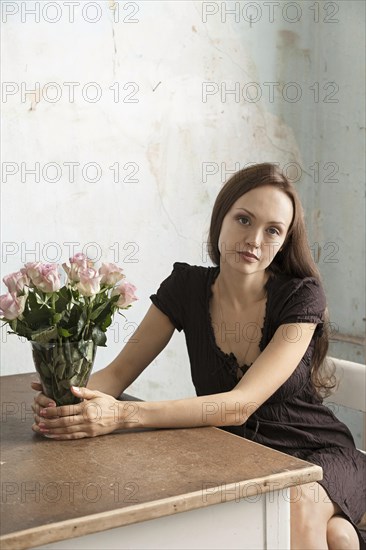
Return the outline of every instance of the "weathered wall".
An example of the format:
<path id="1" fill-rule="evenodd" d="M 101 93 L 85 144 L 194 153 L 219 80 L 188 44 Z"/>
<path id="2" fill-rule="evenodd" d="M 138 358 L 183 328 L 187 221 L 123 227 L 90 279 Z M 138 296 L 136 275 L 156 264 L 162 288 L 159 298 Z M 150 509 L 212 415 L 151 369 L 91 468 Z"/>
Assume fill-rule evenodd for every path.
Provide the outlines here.
<path id="1" fill-rule="evenodd" d="M 64 2 L 53 3 L 45 12 L 41 4 L 38 23 L 29 11 L 35 2 L 3 2 L 3 80 L 6 84 L 3 100 L 3 163 L 2 274 L 14 271 L 25 261 L 65 261 L 73 246 L 105 261 L 116 261 L 124 267 L 128 279 L 136 284 L 140 300 L 128 312 L 129 325 L 118 321 L 109 331 L 108 348 L 98 350 L 95 369 L 103 367 L 115 356 L 149 306 L 149 297 L 171 271 L 174 260 L 207 265 L 208 259 L 203 251 L 213 199 L 229 172 L 252 162 L 275 161 L 302 176 L 297 185 L 307 213 L 310 239 L 324 277 L 332 322 L 339 332 L 361 340 L 364 328 L 364 193 L 363 189 L 364 59 L 364 2 L 315 2 L 312 11 L 308 2 L 261 3 L 257 2 L 85 2 L 71 10 Z M 176 334 L 167 348 L 130 389 L 148 400 L 194 395 L 183 334 Z M 8 336 L 3 328 L 2 374 L 33 371 L 29 344 Z M 348 343 L 332 344 L 333 354 L 363 362 L 363 346 Z M 27 172 L 39 162 L 39 178 Z M 24 89 L 34 89 L 39 82 L 39 92 L 27 94 Z"/>

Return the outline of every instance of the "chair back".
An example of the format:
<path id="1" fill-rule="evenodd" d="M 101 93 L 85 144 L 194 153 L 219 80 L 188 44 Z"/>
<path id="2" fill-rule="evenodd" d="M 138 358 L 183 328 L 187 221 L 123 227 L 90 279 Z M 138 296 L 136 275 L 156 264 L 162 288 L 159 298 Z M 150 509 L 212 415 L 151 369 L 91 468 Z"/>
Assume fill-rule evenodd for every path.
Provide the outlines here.
<path id="1" fill-rule="evenodd" d="M 328 356 L 326 363 L 335 368 L 334 374 L 337 380 L 337 387 L 334 392 L 329 397 L 324 400 L 326 404 L 331 408 L 335 406 L 341 406 L 362 412 L 363 427 L 362 425 L 363 442 L 362 449 L 366 449 L 366 370 L 366 365 Z"/>

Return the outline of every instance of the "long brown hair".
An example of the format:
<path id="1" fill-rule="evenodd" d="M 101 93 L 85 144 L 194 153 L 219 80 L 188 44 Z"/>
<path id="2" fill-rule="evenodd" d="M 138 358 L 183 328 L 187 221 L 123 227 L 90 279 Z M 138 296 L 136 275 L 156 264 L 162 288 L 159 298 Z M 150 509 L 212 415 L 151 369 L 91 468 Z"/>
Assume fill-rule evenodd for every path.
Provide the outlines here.
<path id="1" fill-rule="evenodd" d="M 212 213 L 207 246 L 209 256 L 215 265 L 220 265 L 219 237 L 224 218 L 234 203 L 243 195 L 253 189 L 267 185 L 271 185 L 282 191 L 291 199 L 293 207 L 293 218 L 282 246 L 266 270 L 274 275 L 278 273 L 283 273 L 299 278 L 314 277 L 321 283 L 321 276 L 312 256 L 306 231 L 303 207 L 293 184 L 277 165 L 270 163 L 261 163 L 240 170 L 230 177 L 220 191 L 215 201 Z M 329 320 L 328 307 L 324 312 L 324 322 L 321 333 L 316 339 L 312 361 L 311 377 L 315 388 L 321 395 L 329 395 L 330 391 L 335 385 L 333 376 L 325 373 L 323 364 L 327 355 L 329 344 Z"/>

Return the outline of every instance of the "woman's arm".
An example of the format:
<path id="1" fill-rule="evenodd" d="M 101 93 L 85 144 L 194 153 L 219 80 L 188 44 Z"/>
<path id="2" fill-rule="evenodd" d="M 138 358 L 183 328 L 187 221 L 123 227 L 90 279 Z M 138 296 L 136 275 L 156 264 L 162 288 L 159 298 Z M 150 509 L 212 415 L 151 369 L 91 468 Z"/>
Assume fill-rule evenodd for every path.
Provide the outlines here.
<path id="1" fill-rule="evenodd" d="M 119 429 L 144 428 L 175 428 L 209 426 L 242 425 L 258 407 L 259 407 L 287 380 L 299 363 L 311 341 L 316 325 L 308 323 L 280 325 L 273 338 L 233 390 L 213 395 L 175 400 L 152 402 L 119 402 L 101 392 L 85 388 L 74 390 L 75 395 L 83 397 L 84 401 L 78 405 L 64 407 L 48 408 L 42 411 L 44 432 L 48 435 L 60 439 L 70 439 L 100 435 Z M 100 413 L 95 415 L 96 408 Z M 90 402 L 93 406 L 89 407 Z"/>
<path id="2" fill-rule="evenodd" d="M 106 367 L 91 376 L 87 387 L 117 397 L 131 385 L 134 381 L 143 371 L 157 356 L 166 346 L 172 337 L 175 328 L 167 316 L 160 311 L 156 306 L 152 304 L 141 323 L 116 358 Z"/>
<path id="3" fill-rule="evenodd" d="M 232 391 L 206 396 L 172 401 L 150 402 L 135 404 L 135 413 L 126 421 L 126 427 L 141 427 L 170 428 L 209 426 L 241 425 L 288 379 L 300 362 L 309 345 L 317 324 L 305 323 L 285 324 L 280 326 L 267 346 Z M 129 420 L 134 420 L 133 426 L 128 425 Z"/>
<path id="4" fill-rule="evenodd" d="M 92 375 L 88 383 L 87 388 L 98 391 L 116 398 L 130 385 L 164 348 L 171 338 L 175 328 L 167 316 L 152 304 L 141 323 L 126 344 L 120 353 L 108 366 Z M 53 401 L 42 393 L 37 393 L 32 408 L 35 414 L 35 422 L 32 427 L 34 431 L 39 432 L 40 414 L 41 409 L 56 405 Z M 32 382 L 32 388 L 41 392 L 42 388 L 40 383 Z"/>

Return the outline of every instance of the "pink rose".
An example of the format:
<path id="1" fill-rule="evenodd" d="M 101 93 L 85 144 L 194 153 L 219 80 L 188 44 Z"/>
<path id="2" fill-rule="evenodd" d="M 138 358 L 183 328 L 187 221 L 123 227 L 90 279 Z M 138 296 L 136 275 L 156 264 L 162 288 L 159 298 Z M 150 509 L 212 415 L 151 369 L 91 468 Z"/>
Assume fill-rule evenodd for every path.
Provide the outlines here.
<path id="1" fill-rule="evenodd" d="M 15 272 L 11 274 L 4 276 L 3 281 L 8 289 L 9 293 L 14 293 L 17 295 L 28 291 L 28 287 L 30 283 L 29 277 L 27 275 L 24 269 L 20 270 L 22 271 Z"/>
<path id="2" fill-rule="evenodd" d="M 77 282 L 76 287 L 83 296 L 92 296 L 96 294 L 100 291 L 100 281 L 102 276 L 98 274 L 97 270 L 91 267 L 79 270 L 79 276 L 80 280 Z"/>
<path id="3" fill-rule="evenodd" d="M 136 288 L 133 284 L 126 282 L 121 282 L 112 292 L 111 296 L 117 295 L 121 295 L 116 304 L 120 308 L 125 308 L 129 305 L 134 301 L 138 300 L 138 297 L 135 296 L 134 292 Z"/>
<path id="4" fill-rule="evenodd" d="M 69 281 L 74 282 L 78 282 L 80 281 L 79 272 L 81 268 L 78 267 L 76 263 L 71 264 L 71 268 L 65 263 L 63 263 L 62 266 L 68 277 Z"/>
<path id="5" fill-rule="evenodd" d="M 63 269 L 64 269 L 68 276 L 68 279 L 73 282 L 80 282 L 80 274 L 79 276 L 80 271 L 88 268 L 92 268 L 94 264 L 85 254 L 81 253 L 76 253 L 73 257 L 69 258 L 70 263 L 71 267 L 70 267 L 65 263 L 62 264 Z"/>
<path id="6" fill-rule="evenodd" d="M 4 318 L 9 321 L 15 319 L 21 315 L 24 310 L 27 297 L 26 295 L 21 296 L 17 296 L 16 293 L 8 293 L 0 296 L 0 316 Z"/>
<path id="7" fill-rule="evenodd" d="M 70 264 L 75 264 L 79 267 L 81 268 L 92 267 L 92 261 L 88 259 L 86 255 L 82 253 L 77 253 L 71 258 L 69 258 Z"/>
<path id="8" fill-rule="evenodd" d="M 43 264 L 39 262 L 29 263 L 25 264 L 25 272 L 30 279 L 34 286 L 38 289 L 44 292 L 49 293 L 57 291 L 60 289 L 61 285 L 60 279 L 58 271 L 58 265 L 53 263 L 51 264 Z"/>
<path id="9" fill-rule="evenodd" d="M 113 263 L 103 263 L 99 270 L 99 274 L 102 275 L 101 281 L 101 285 L 113 286 L 119 281 L 125 277 L 122 269 Z"/>

